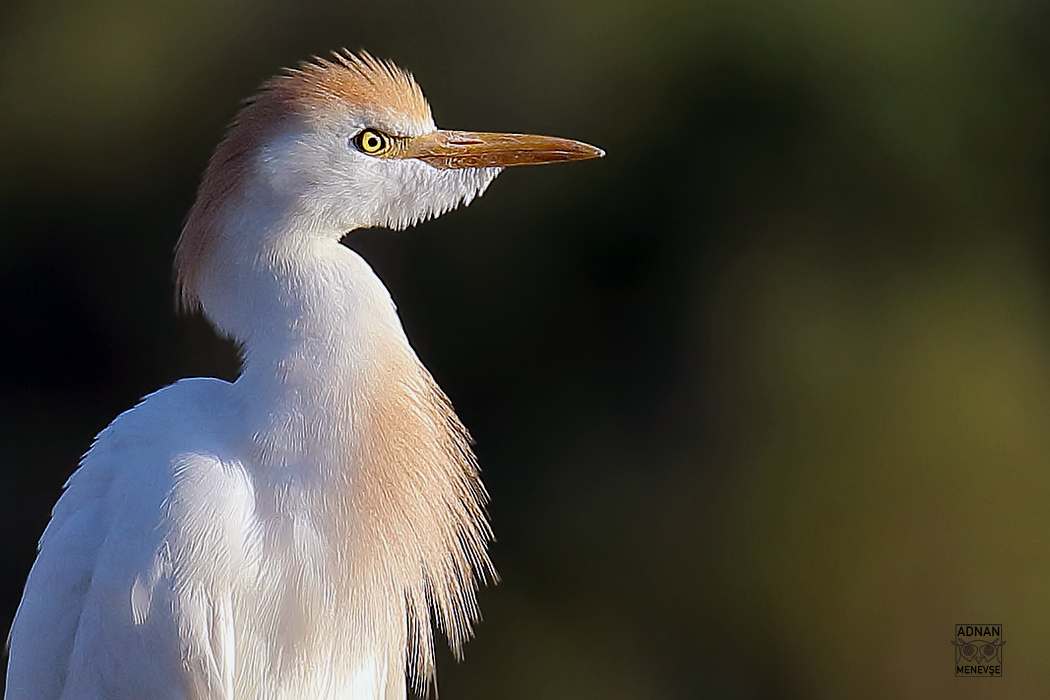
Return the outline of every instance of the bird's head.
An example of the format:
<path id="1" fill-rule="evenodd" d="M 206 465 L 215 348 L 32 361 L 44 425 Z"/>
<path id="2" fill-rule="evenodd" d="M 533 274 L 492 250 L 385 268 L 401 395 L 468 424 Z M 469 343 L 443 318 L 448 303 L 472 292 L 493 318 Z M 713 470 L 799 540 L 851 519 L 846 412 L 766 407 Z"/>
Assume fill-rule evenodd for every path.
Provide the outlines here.
<path id="1" fill-rule="evenodd" d="M 600 149 L 575 141 L 545 136 L 437 130 L 426 99 L 410 74 L 365 53 L 342 52 L 330 59 L 315 59 L 268 81 L 239 113 L 209 163 L 177 248 L 176 265 L 181 300 L 191 306 L 199 302 L 201 273 L 221 243 L 252 247 L 267 238 L 286 234 L 339 238 L 352 229 L 377 226 L 400 229 L 446 212 L 479 196 L 503 167 L 584 159 L 604 156 Z M 239 242 L 223 240 L 231 235 L 246 238 Z"/>

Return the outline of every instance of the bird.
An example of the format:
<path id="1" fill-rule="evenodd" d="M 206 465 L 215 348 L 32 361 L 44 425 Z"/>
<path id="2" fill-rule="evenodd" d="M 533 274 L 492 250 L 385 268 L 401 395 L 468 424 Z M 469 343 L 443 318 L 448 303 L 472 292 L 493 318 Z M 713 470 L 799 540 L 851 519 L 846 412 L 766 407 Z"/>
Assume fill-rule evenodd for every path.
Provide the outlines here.
<path id="1" fill-rule="evenodd" d="M 487 549 L 492 537 L 485 493 L 469 433 L 407 339 L 390 293 L 364 259 L 342 242 L 349 231 L 378 227 L 400 230 L 472 202 L 505 167 L 604 157 L 603 150 L 581 142 L 547 136 L 439 130 L 414 76 L 389 61 L 346 49 L 312 58 L 271 78 L 240 108 L 206 166 L 174 254 L 176 295 L 182 308 L 202 312 L 219 333 L 236 341 L 242 365 L 235 381 L 188 377 L 148 395 L 98 434 L 52 510 L 10 631 L 6 700 L 243 700 L 400 699 L 433 689 L 435 628 L 457 654 L 479 617 L 476 589 L 496 576 Z"/>

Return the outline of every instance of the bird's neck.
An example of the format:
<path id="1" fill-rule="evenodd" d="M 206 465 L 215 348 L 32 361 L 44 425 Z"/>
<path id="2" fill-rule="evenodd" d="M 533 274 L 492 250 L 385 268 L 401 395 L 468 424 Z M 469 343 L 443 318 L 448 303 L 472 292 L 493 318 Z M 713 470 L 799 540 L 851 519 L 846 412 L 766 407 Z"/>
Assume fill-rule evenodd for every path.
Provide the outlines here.
<path id="1" fill-rule="evenodd" d="M 389 293 L 364 260 L 334 240 L 304 236 L 274 247 L 230 275 L 237 278 L 229 302 L 236 317 L 235 336 L 243 345 L 244 367 L 236 386 L 252 402 L 246 405 L 246 427 L 253 442 L 253 462 L 275 468 L 293 468 L 306 476 L 311 471 L 360 463 L 355 451 L 367 432 L 371 413 L 380 402 L 376 395 L 397 389 L 407 375 L 422 370 L 404 334 Z"/>
<path id="2" fill-rule="evenodd" d="M 337 559 L 350 568 L 327 573 L 357 592 L 339 595 L 375 597 L 377 614 L 389 615 L 389 589 L 401 589 L 406 606 L 388 625 L 393 634 L 403 634 L 408 611 L 418 676 L 427 677 L 433 668 L 430 611 L 432 605 L 454 646 L 462 642 L 476 616 L 474 596 L 476 576 L 486 577 L 493 571 L 484 548 L 491 534 L 482 509 L 486 496 L 480 483 L 467 434 L 448 401 L 410 348 L 388 292 L 363 259 L 333 239 L 305 235 L 284 237 L 256 252 L 213 267 L 203 287 L 202 302 L 216 324 L 244 344 L 244 370 L 235 384 L 243 410 L 242 447 L 246 462 L 255 470 L 261 507 L 270 508 L 276 519 L 294 520 L 295 514 L 282 514 L 283 504 L 309 503 L 314 521 L 332 529 L 321 537 L 346 551 Z"/>

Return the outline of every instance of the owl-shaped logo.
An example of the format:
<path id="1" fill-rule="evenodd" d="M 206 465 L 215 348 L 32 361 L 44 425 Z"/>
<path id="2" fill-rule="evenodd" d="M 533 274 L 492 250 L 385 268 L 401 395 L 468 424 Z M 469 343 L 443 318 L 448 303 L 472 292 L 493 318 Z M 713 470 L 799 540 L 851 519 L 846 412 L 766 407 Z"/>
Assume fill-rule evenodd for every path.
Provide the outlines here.
<path id="1" fill-rule="evenodd" d="M 977 676 L 1002 676 L 1002 647 L 1004 643 L 1001 638 L 1001 625 L 956 625 L 956 638 L 951 642 L 955 647 L 955 657 L 956 675 Z"/>

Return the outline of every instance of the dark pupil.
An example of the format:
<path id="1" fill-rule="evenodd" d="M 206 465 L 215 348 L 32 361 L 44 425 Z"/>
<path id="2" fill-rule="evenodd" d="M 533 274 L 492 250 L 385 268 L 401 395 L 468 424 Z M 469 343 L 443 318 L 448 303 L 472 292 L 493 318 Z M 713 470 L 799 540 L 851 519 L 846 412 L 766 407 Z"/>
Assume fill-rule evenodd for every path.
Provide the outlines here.
<path id="1" fill-rule="evenodd" d="M 367 147 L 371 150 L 379 148 L 380 143 L 380 139 L 374 134 L 370 134 L 367 138 L 366 143 Z"/>

